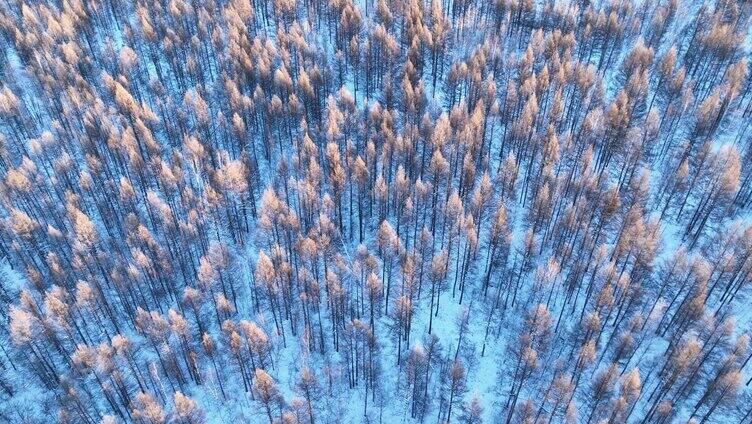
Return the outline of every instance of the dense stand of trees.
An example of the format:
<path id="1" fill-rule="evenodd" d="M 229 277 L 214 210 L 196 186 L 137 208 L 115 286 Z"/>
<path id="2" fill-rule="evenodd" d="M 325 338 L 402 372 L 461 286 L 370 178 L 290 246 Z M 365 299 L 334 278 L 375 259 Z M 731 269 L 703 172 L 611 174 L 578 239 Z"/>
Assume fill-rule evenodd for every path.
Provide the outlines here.
<path id="1" fill-rule="evenodd" d="M 225 421 L 299 423 L 407 420 L 468 423 L 637 422 L 752 423 L 749 288 L 752 278 L 752 76 L 748 61 L 752 3 L 745 1 L 621 1 L 337 0 L 85 1 L 29 2 L 9 0 L 0 5 L 0 248 L 4 262 L 0 277 L 0 422 L 145 423 Z"/>

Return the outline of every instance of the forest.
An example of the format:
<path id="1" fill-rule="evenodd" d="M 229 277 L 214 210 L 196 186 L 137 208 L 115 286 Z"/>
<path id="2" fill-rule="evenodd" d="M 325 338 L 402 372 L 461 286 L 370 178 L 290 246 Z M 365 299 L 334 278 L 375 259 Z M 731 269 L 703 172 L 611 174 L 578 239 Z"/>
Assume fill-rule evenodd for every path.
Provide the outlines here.
<path id="1" fill-rule="evenodd" d="M 484 424 L 752 423 L 752 69 L 752 0 L 4 0 L 0 10 L 0 423 L 197 424 L 445 423 Z"/>

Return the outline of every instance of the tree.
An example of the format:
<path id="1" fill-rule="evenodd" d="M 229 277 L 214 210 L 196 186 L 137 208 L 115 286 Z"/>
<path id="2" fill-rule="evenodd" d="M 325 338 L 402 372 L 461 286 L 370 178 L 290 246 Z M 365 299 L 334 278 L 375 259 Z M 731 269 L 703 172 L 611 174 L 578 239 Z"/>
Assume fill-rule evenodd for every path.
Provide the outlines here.
<path id="1" fill-rule="evenodd" d="M 313 399 L 317 397 L 320 393 L 318 380 L 312 370 L 306 367 L 301 370 L 297 384 L 298 389 L 302 392 L 306 402 L 307 413 L 309 417 L 311 424 L 314 424 L 314 410 Z"/>
<path id="2" fill-rule="evenodd" d="M 391 285 L 391 278 L 394 258 L 398 255 L 401 245 L 400 240 L 390 224 L 384 220 L 378 228 L 377 242 L 379 253 L 382 259 L 382 284 L 385 288 L 384 294 L 385 296 L 385 314 L 388 313 L 389 297 Z"/>
<path id="3" fill-rule="evenodd" d="M 410 389 L 411 418 L 418 418 L 419 412 L 423 410 L 428 400 L 424 395 L 428 388 L 427 386 L 428 382 L 423 376 L 428 374 L 429 365 L 426 351 L 421 344 L 416 344 L 410 351 L 406 360 L 405 373 L 406 371 L 406 383 Z"/>
<path id="4" fill-rule="evenodd" d="M 280 410 L 284 404 L 284 400 L 276 385 L 270 376 L 263 369 L 256 369 L 255 372 L 253 386 L 253 393 L 254 395 L 262 405 L 269 420 L 270 424 L 274 424 L 273 410 Z"/>
<path id="5" fill-rule="evenodd" d="M 174 409 L 176 416 L 180 421 L 190 424 L 199 424 L 204 422 L 205 420 L 204 414 L 195 401 L 179 392 L 174 392 L 174 399 L 175 409 Z"/>
<path id="6" fill-rule="evenodd" d="M 539 365 L 539 357 L 547 352 L 551 331 L 552 319 L 548 310 L 544 305 L 540 304 L 531 308 L 527 313 L 519 337 L 519 342 L 509 347 L 515 359 L 512 380 L 512 385 L 506 406 L 507 414 L 506 423 L 510 422 L 514 414 L 518 399 L 526 381 L 530 378 Z"/>
<path id="7" fill-rule="evenodd" d="M 482 424 L 483 421 L 482 418 L 484 410 L 481 399 L 479 394 L 473 393 L 470 399 L 464 403 L 463 402 L 462 413 L 459 418 L 461 423 L 470 424 Z"/>
<path id="8" fill-rule="evenodd" d="M 437 310 L 436 314 L 438 314 L 438 298 L 440 295 L 440 290 L 445 281 L 448 263 L 448 254 L 446 250 L 442 250 L 438 255 L 434 255 L 431 261 L 431 268 L 430 272 L 431 286 L 430 293 L 431 297 L 429 313 L 429 322 L 428 333 L 431 334 L 434 314 L 434 300 L 436 297 Z"/>
<path id="9" fill-rule="evenodd" d="M 466 371 L 460 360 L 455 359 L 452 364 L 449 377 L 449 392 L 448 409 L 446 421 L 449 422 L 451 419 L 452 410 L 456 403 L 460 403 L 466 390 Z"/>
<path id="10" fill-rule="evenodd" d="M 160 404 L 149 394 L 142 392 L 136 395 L 132 409 L 132 413 L 135 418 L 143 420 L 145 422 L 153 424 L 159 424 L 164 423 L 166 419 L 166 415 Z"/>
<path id="11" fill-rule="evenodd" d="M 484 291 L 484 298 L 487 294 L 493 270 L 497 266 L 505 267 L 509 252 L 509 248 L 511 244 L 511 233 L 508 225 L 507 210 L 503 203 L 500 203 L 494 215 L 489 237 L 488 244 L 490 250 L 487 257 L 485 277 L 483 285 Z"/>

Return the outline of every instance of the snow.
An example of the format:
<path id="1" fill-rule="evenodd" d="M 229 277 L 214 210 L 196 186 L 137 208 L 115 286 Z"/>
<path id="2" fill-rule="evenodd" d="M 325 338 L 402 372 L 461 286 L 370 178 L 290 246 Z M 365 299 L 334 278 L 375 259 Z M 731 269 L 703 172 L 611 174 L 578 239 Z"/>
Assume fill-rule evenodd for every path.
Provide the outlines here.
<path id="1" fill-rule="evenodd" d="M 250 240 L 235 251 L 236 261 L 229 277 L 239 281 L 238 296 L 241 300 L 232 319 L 254 321 L 271 337 L 273 363 L 268 369 L 288 403 L 301 392 L 295 387 L 300 371 L 307 366 L 317 371 L 322 393 L 315 399 L 317 422 L 345 423 L 364 422 L 405 423 L 414 421 L 410 416 L 410 397 L 405 385 L 404 367 L 409 350 L 422 344 L 429 327 L 429 295 L 426 280 L 421 299 L 416 299 L 409 347 L 404 345 L 398 367 L 392 317 L 384 314 L 376 320 L 375 331 L 379 339 L 381 372 L 378 384 L 380 391 L 374 404 L 360 377 L 355 388 L 349 389 L 342 352 L 336 352 L 328 340 L 325 353 L 311 352 L 301 344 L 302 337 L 292 337 L 288 320 L 281 325 L 285 336 L 277 333 L 271 316 L 256 313 L 250 296 L 255 282 L 253 274 L 259 251 L 270 244 L 253 224 L 248 234 Z M 525 305 L 533 305 L 537 299 L 545 299 L 546 289 L 534 290 L 535 266 L 544 266 L 551 253 L 547 250 L 535 261 L 533 270 L 522 276 L 521 290 L 514 305 L 505 310 L 498 308 L 491 324 L 485 352 L 481 355 L 488 326 L 489 303 L 478 290 L 483 261 L 488 253 L 482 239 L 475 270 L 471 272 L 469 290 L 461 305 L 452 287 L 456 273 L 454 260 L 450 258 L 447 287 L 439 296 L 440 313 L 433 318 L 432 333 L 439 339 L 445 357 L 451 360 L 457 355 L 467 368 L 468 391 L 463 395 L 466 401 L 476 392 L 482 397 L 485 423 L 504 421 L 504 407 L 511 390 L 511 372 L 514 362 L 509 350 L 517 344 Z M 221 355 L 220 371 L 228 398 L 224 400 L 218 389 L 213 369 L 205 366 L 202 387 L 189 385 L 186 391 L 206 412 L 208 422 L 265 422 L 264 412 L 243 388 L 243 384 L 228 355 Z M 23 375 L 26 370 L 7 372 L 18 391 L 0 406 L 0 413 L 8 414 L 10 420 L 24 421 L 24 414 L 53 421 L 54 395 Z M 563 313 L 565 318 L 555 335 L 554 346 L 540 361 L 542 379 L 523 389 L 520 401 L 525 397 L 539 398 L 562 353 L 570 349 L 563 345 L 577 329 L 584 296 L 576 299 L 573 315 L 563 308 L 558 293 L 550 308 L 554 322 Z M 639 367 L 646 383 L 643 393 L 652 391 L 660 381 L 654 377 L 668 348 L 668 340 L 652 334 L 661 309 L 671 301 L 663 297 L 651 316 L 644 337 L 648 338 L 627 363 L 620 366 L 622 375 L 633 367 Z M 517 278 L 513 271 L 520 269 L 520 254 L 527 229 L 523 216 L 527 206 L 518 201 L 509 205 L 513 239 L 508 272 L 499 272 L 493 279 L 489 299 L 493 299 L 502 279 L 513 280 Z M 684 244 L 681 226 L 667 219 L 661 226 L 661 252 L 654 262 L 656 268 Z M 15 296 L 30 283 L 5 261 L 0 267 L 3 288 Z M 445 369 L 434 368 L 431 373 L 428 396 L 436 401 L 424 422 L 435 422 L 441 419 L 436 408 L 443 389 L 440 378 Z M 466 56 L 485 34 L 468 25 L 459 45 L 450 54 L 450 60 Z M 752 313 L 746 293 L 737 300 L 737 336 L 752 329 Z M 7 49 L 5 55 L 20 86 L 33 85 L 14 49 Z M 690 26 L 692 13 L 680 13 L 664 39 L 675 40 Z M 144 336 L 132 329 L 125 329 L 126 335 L 144 345 L 136 355 L 145 362 L 156 363 L 156 353 L 145 345 Z M 609 69 L 605 76 L 606 105 L 619 91 L 616 69 Z M 307 34 L 321 46 L 327 58 L 333 57 L 333 46 L 326 32 Z M 435 97 L 428 100 L 433 113 L 442 111 L 448 97 L 439 83 Z M 587 376 L 595 375 L 609 366 L 605 352 L 611 346 L 599 346 L 599 364 L 586 371 Z M 358 243 L 343 236 L 339 247 L 350 263 Z M 658 192 L 666 176 L 657 171 L 650 176 L 651 195 Z M 465 313 L 469 314 L 469 324 L 461 343 L 456 321 Z M 262 181 L 273 180 L 273 164 L 261 162 Z M 347 72 L 345 87 L 357 95 L 360 107 L 365 101 Z M 123 33 L 116 31 L 110 35 L 118 52 L 125 44 Z M 215 69 L 206 83 L 208 92 L 222 83 Z M 732 145 L 734 132 L 716 140 L 716 148 Z M 222 332 L 213 317 L 207 313 L 210 333 L 216 336 Z M 584 379 L 577 396 L 580 405 L 588 404 Z M 332 332 L 327 309 L 322 311 L 325 335 Z M 624 46 L 612 64 L 620 64 L 632 46 Z M 204 181 L 198 169 L 191 168 L 191 177 L 197 186 Z M 498 141 L 502 127 L 489 127 L 489 138 Z M 150 76 L 156 78 L 156 70 L 150 60 L 143 60 Z M 7 350 L 14 350 L 7 337 L 0 337 L 0 344 Z M 109 409 L 103 398 L 94 400 L 101 411 Z M 219 108 L 212 95 L 207 100 L 213 113 Z M 34 110 L 45 110 L 32 98 L 30 104 Z M 109 223 L 97 221 L 96 225 L 103 233 Z M 396 297 L 398 283 L 393 283 L 390 301 Z M 373 24 L 372 8 L 363 27 Z M 561 275 L 553 282 L 560 288 L 566 275 Z M 497 145 L 493 142 L 489 156 L 496 158 Z M 670 44 L 665 42 L 656 53 L 657 58 Z M 372 248 L 376 243 L 370 236 L 365 244 Z M 649 209 L 655 209 L 656 199 L 649 199 Z M 604 324 L 613 332 L 610 315 Z M 739 218 L 750 223 L 749 211 Z M 614 240 L 608 240 L 606 247 L 611 252 Z M 277 28 L 265 28 L 270 37 Z M 168 69 L 168 63 L 160 56 L 159 61 Z M 138 205 L 139 213 L 146 214 L 143 205 Z M 689 411 L 683 410 L 678 416 L 685 418 Z M 455 408 L 452 419 L 461 415 Z M 727 223 L 718 222 L 715 231 Z M 330 377 L 321 373 L 326 369 L 330 370 Z M 637 409 L 647 405 L 641 400 Z M 335 382 L 330 390 L 329 379 Z M 693 4 L 690 12 L 700 6 Z M 166 388 L 165 397 L 172 396 Z"/>

